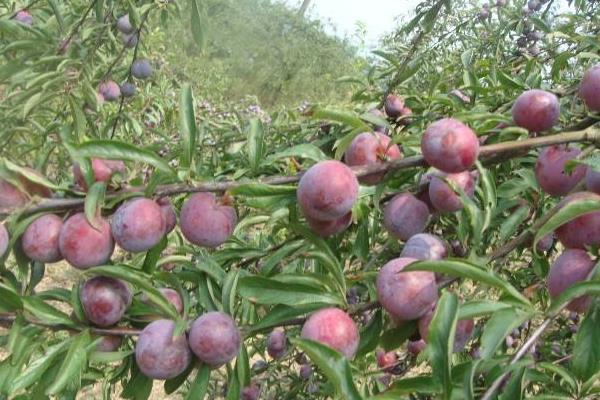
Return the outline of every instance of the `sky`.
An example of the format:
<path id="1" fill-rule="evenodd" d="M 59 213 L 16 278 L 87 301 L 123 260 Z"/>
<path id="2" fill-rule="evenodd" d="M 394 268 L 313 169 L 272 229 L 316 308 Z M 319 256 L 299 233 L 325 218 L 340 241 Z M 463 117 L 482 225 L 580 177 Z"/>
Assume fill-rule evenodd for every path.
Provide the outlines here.
<path id="1" fill-rule="evenodd" d="M 415 7 L 421 0 L 312 0 L 310 8 L 310 15 L 332 23 L 337 29 L 337 34 L 341 36 L 351 35 L 356 31 L 357 23 L 359 21 L 365 25 L 366 31 L 366 45 L 373 46 L 382 35 L 392 30 L 396 26 L 395 20 L 398 15 L 411 15 Z M 294 7 L 298 7 L 302 0 L 287 0 L 288 4 Z"/>

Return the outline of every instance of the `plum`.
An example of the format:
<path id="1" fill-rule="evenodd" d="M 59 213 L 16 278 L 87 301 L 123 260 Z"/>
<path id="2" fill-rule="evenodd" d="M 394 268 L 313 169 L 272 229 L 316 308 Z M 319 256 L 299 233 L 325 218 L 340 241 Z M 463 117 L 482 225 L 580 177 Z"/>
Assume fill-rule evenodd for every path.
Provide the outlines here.
<path id="1" fill-rule="evenodd" d="M 26 229 L 22 237 L 22 247 L 24 252 L 31 260 L 43 263 L 54 263 L 59 261 L 63 258 L 60 252 L 59 245 L 59 239 L 60 233 L 63 223 L 61 218 L 53 214 L 46 214 L 33 221 Z"/>
<path id="2" fill-rule="evenodd" d="M 174 229 L 177 224 L 177 218 L 175 210 L 171 201 L 169 197 L 164 197 L 157 200 L 158 205 L 160 206 L 161 210 L 165 223 L 165 232 L 166 234 L 170 233 Z"/>
<path id="3" fill-rule="evenodd" d="M 283 357 L 286 353 L 287 341 L 285 331 L 281 328 L 275 328 L 269 335 L 267 339 L 266 344 L 267 351 L 270 356 L 275 359 L 279 359 Z"/>
<path id="4" fill-rule="evenodd" d="M 583 248 L 587 246 L 600 244 L 600 211 L 594 211 L 577 217 L 557 228 L 555 232 L 558 239 L 566 248 Z M 600 202 L 600 195 L 589 192 L 578 192 L 565 197 L 560 204 L 564 205 L 577 200 L 588 200 Z"/>
<path id="5" fill-rule="evenodd" d="M 324 238 L 332 236 L 343 232 L 351 225 L 352 221 L 352 214 L 350 211 L 348 214 L 338 219 L 331 221 L 321 221 L 306 217 L 307 222 L 312 231 L 319 236 Z"/>
<path id="6" fill-rule="evenodd" d="M 121 41 L 123 44 L 125 48 L 134 48 L 138 45 L 139 37 L 137 33 L 132 33 L 130 34 L 122 34 L 121 37 Z"/>
<path id="7" fill-rule="evenodd" d="M 403 247 L 400 257 L 407 258 L 413 258 L 419 260 L 440 260 L 447 257 L 448 253 L 447 244 L 441 239 L 433 234 L 421 233 L 410 237 Z"/>
<path id="8" fill-rule="evenodd" d="M 588 167 L 587 170 L 585 178 L 586 188 L 591 192 L 593 192 L 597 194 L 600 194 L 600 172 L 596 171 L 590 167 Z"/>
<path id="9" fill-rule="evenodd" d="M 587 106 L 591 111 L 600 112 L 600 65 L 596 65 L 585 72 L 579 87 L 579 95 Z"/>
<path id="10" fill-rule="evenodd" d="M 15 208 L 24 206 L 27 202 L 30 196 L 37 196 L 45 198 L 49 198 L 52 197 L 52 191 L 48 188 L 40 184 L 28 179 L 25 175 L 17 175 L 16 179 L 21 186 L 20 188 L 6 180 L 0 178 L 0 208 Z M 38 171 L 25 167 L 24 169 L 30 174 L 43 177 Z"/>
<path id="11" fill-rule="evenodd" d="M 204 314 L 194 321 L 189 332 L 189 341 L 190 347 L 193 352 L 201 361 L 210 366 L 216 368 L 221 366 L 231 361 L 238 355 L 241 345 L 241 335 L 233 319 L 228 315 L 222 312 L 209 312 Z"/>
<path id="12" fill-rule="evenodd" d="M 594 268 L 595 262 L 591 259 L 586 251 L 579 249 L 566 249 L 554 262 L 551 267 L 547 279 L 547 285 L 550 296 L 554 299 L 563 293 L 566 289 L 579 282 L 585 281 L 590 273 Z M 567 305 L 567 309 L 574 312 L 585 312 L 591 303 L 591 298 L 588 296 L 582 296 L 573 300 Z"/>
<path id="13" fill-rule="evenodd" d="M 8 247 L 10 239 L 9 234 L 5 226 L 5 225 L 0 223 L 0 258 L 4 257 L 8 249 Z"/>
<path id="14" fill-rule="evenodd" d="M 309 380 L 311 377 L 313 373 L 313 369 L 311 364 L 307 363 L 303 364 L 302 364 L 299 370 L 299 375 L 301 379 L 305 380 Z"/>
<path id="15" fill-rule="evenodd" d="M 160 242 L 165 233 L 165 221 L 160 207 L 154 200 L 143 198 L 128 201 L 120 206 L 112 218 L 112 234 L 117 244 L 122 248 L 127 251 L 136 253 L 146 251 L 150 249 Z"/>
<path id="16" fill-rule="evenodd" d="M 241 392 L 241 400 L 258 400 L 260 396 L 260 387 L 255 384 L 256 383 L 251 383 L 250 385 L 243 388 Z"/>
<path id="17" fill-rule="evenodd" d="M 439 174 L 433 177 L 429 185 L 429 197 L 434 207 L 441 212 L 454 212 L 463 208 L 463 204 L 459 195 L 454 192 L 454 191 L 442 178 L 452 182 L 458 187 L 462 189 L 468 197 L 473 197 L 475 189 L 475 179 L 472 174 L 467 171 L 455 174 Z"/>
<path id="18" fill-rule="evenodd" d="M 196 193 L 186 201 L 181 209 L 180 218 L 180 225 L 181 231 L 187 240 L 196 245 L 212 248 L 217 247 L 222 244 L 232 235 L 237 223 L 237 216 L 234 208 L 226 205 L 222 205 L 218 203 L 214 195 L 209 193 Z"/>
<path id="19" fill-rule="evenodd" d="M 141 372 L 149 378 L 162 380 L 176 377 L 186 370 L 192 360 L 192 356 L 184 333 L 174 337 L 175 325 L 175 321 L 165 320 L 157 320 L 146 326 L 139 335 L 135 348 L 135 356 L 136 362 Z"/>
<path id="20" fill-rule="evenodd" d="M 132 294 L 129 286 L 122 281 L 111 277 L 97 276 L 86 281 L 82 286 L 80 292 L 81 305 L 88 320 L 95 325 L 102 327 L 112 326 L 120 321 L 131 303 L 132 299 Z"/>
<path id="21" fill-rule="evenodd" d="M 539 240 L 536 246 L 536 251 L 541 252 L 549 251 L 552 247 L 554 243 L 555 236 L 553 232 L 546 235 Z"/>
<path id="22" fill-rule="evenodd" d="M 119 85 L 115 82 L 111 80 L 100 83 L 99 87 L 98 92 L 104 101 L 112 102 L 116 101 L 120 98 L 121 94 Z"/>
<path id="23" fill-rule="evenodd" d="M 423 339 L 420 339 L 415 341 L 409 340 L 407 344 L 407 351 L 414 356 L 416 356 L 424 350 L 427 344 L 426 343 Z"/>
<path id="24" fill-rule="evenodd" d="M 581 152 L 580 150 L 574 147 L 569 147 L 565 145 L 555 145 L 544 148 L 539 155 L 535 167 L 535 172 L 536 178 L 541 188 L 547 193 L 553 196 L 562 196 L 568 194 L 583 179 L 586 174 L 587 167 L 584 165 L 577 165 L 569 174 L 564 170 L 568 161 L 576 159 Z"/>
<path id="25" fill-rule="evenodd" d="M 96 351 L 101 352 L 112 352 L 117 351 L 123 342 L 122 337 L 118 336 L 103 336 L 101 341 L 96 345 Z"/>
<path id="26" fill-rule="evenodd" d="M 457 173 L 465 171 L 472 167 L 476 161 L 479 153 L 479 142 L 477 136 L 468 126 L 457 120 L 452 118 L 444 118 L 429 125 L 423 135 L 421 142 L 421 148 L 423 156 L 430 165 L 444 172 L 451 173 Z"/>
<path id="27" fill-rule="evenodd" d="M 107 263 L 110 259 L 114 250 L 114 242 L 110 230 L 110 225 L 105 219 L 98 217 L 95 222 L 96 228 L 89 224 L 84 213 L 77 213 L 66 220 L 61 227 L 59 238 L 59 248 L 62 255 L 73 267 L 80 269 L 85 269 Z"/>
<path id="28" fill-rule="evenodd" d="M 361 166 L 377 164 L 396 160 L 402 157 L 399 146 L 393 143 L 390 137 L 382 133 L 377 132 L 373 133 L 365 132 L 356 136 L 346 151 L 345 156 L 345 161 L 348 166 Z M 359 182 L 364 184 L 373 185 L 379 183 L 385 175 L 385 172 L 366 175 L 359 178 Z"/>
<path id="29" fill-rule="evenodd" d="M 515 124 L 532 132 L 542 132 L 551 129 L 558 121 L 560 114 L 560 106 L 558 98 L 552 93 L 538 89 L 534 89 L 523 92 L 517 99 L 512 108 L 512 116 Z"/>
<path id="30" fill-rule="evenodd" d="M 111 160 L 96 158 L 92 158 L 91 161 L 92 173 L 94 182 L 106 182 L 108 183 L 115 174 L 119 174 L 124 175 L 126 172 L 126 167 L 124 162 L 120 160 Z M 84 190 L 87 190 L 87 184 L 83 173 L 79 164 L 75 163 L 73 166 L 73 173 L 76 184 Z"/>
<path id="31" fill-rule="evenodd" d="M 13 19 L 18 22 L 24 25 L 31 26 L 33 25 L 33 16 L 26 10 L 20 10 L 14 15 Z"/>
<path id="32" fill-rule="evenodd" d="M 386 352 L 380 349 L 376 352 L 376 356 L 377 364 L 378 368 L 385 370 L 389 370 L 394 368 L 398 362 L 398 358 L 395 352 L 391 351 L 392 352 Z"/>
<path id="33" fill-rule="evenodd" d="M 135 85 L 129 82 L 125 82 L 120 86 L 120 90 L 123 97 L 131 97 L 135 96 L 137 90 Z"/>
<path id="34" fill-rule="evenodd" d="M 125 14 L 117 19 L 116 27 L 121 33 L 128 34 L 132 33 L 135 29 L 131 23 L 128 14 Z"/>
<path id="35" fill-rule="evenodd" d="M 318 163 L 307 170 L 302 176 L 298 184 L 297 197 L 300 208 L 305 217 L 320 221 L 331 221 L 339 219 L 347 215 L 351 210 L 358 197 L 359 184 L 355 175 L 349 167 L 339 161 L 327 160 Z"/>
<path id="36" fill-rule="evenodd" d="M 399 97 L 395 95 L 389 94 L 386 98 L 384 105 L 385 112 L 389 118 L 394 120 L 402 116 L 402 112 L 404 107 L 404 101 Z"/>
<path id="37" fill-rule="evenodd" d="M 184 310 L 184 306 L 183 301 L 180 295 L 176 290 L 169 288 L 160 288 L 159 291 L 176 310 L 180 314 L 182 314 Z"/>
<path id="38" fill-rule="evenodd" d="M 348 359 L 352 359 L 357 352 L 359 341 L 359 332 L 356 325 L 350 316 L 340 309 L 334 308 L 325 308 L 314 313 L 307 319 L 302 328 L 301 335 L 302 338 L 316 341 L 328 346 L 341 353 Z"/>
<path id="39" fill-rule="evenodd" d="M 376 280 L 377 296 L 384 309 L 396 320 L 405 321 L 415 320 L 423 315 L 437 302 L 438 294 L 434 273 L 427 271 L 415 271 L 400 273 L 406 266 L 419 260 L 412 258 L 398 258 L 392 260 L 383 266 L 379 272 Z"/>
<path id="40" fill-rule="evenodd" d="M 474 327 L 474 321 L 470 319 L 457 320 L 455 335 L 453 352 L 458 352 L 462 351 L 473 333 Z M 418 328 L 421 338 L 427 341 L 429 331 L 429 327 L 435 311 L 435 307 L 432 307 L 428 312 L 419 319 L 418 324 Z"/>
<path id="41" fill-rule="evenodd" d="M 416 234 L 423 232 L 428 222 L 430 216 L 429 209 L 426 203 L 422 202 L 413 195 L 409 193 L 402 193 L 394 197 L 386 204 L 383 215 L 384 219 L 384 225 L 386 229 L 391 235 L 400 240 L 405 241 Z"/>
<path id="42" fill-rule="evenodd" d="M 144 80 L 149 78 L 152 74 L 153 71 L 152 66 L 147 59 L 138 59 L 133 62 L 131 68 L 131 73 L 135 78 Z"/>

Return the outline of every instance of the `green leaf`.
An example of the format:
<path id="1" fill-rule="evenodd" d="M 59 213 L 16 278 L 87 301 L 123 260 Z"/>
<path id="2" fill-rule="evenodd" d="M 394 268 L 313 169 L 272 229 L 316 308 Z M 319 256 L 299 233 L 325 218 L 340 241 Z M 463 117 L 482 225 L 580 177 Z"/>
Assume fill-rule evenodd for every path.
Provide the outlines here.
<path id="1" fill-rule="evenodd" d="M 282 304 L 291 306 L 295 306 L 316 303 L 322 303 L 334 305 L 344 305 L 344 300 L 338 297 L 328 293 L 324 293 L 312 286 L 295 283 L 285 283 L 272 279 L 256 276 L 243 277 L 239 281 L 239 294 L 250 301 L 259 304 Z"/>
<path id="2" fill-rule="evenodd" d="M 233 315 L 235 311 L 235 305 L 236 293 L 239 277 L 239 270 L 232 270 L 227 274 L 222 290 L 222 298 L 223 312 L 228 314 Z"/>
<path id="3" fill-rule="evenodd" d="M 51 395 L 55 395 L 61 392 L 68 385 L 72 382 L 77 382 L 77 387 L 79 387 L 82 373 L 87 364 L 87 348 L 92 341 L 91 336 L 87 330 L 74 337 L 67 353 L 63 360 L 58 374 L 53 383 L 46 391 L 46 394 Z"/>
<path id="4" fill-rule="evenodd" d="M 369 322 L 369 324 L 361 330 L 360 335 L 360 339 L 359 346 L 357 352 L 357 356 L 362 356 L 372 351 L 377 347 L 381 333 L 383 325 L 383 318 L 381 309 L 378 309 Z"/>
<path id="5" fill-rule="evenodd" d="M 250 167 L 255 172 L 262 163 L 265 151 L 264 134 L 264 128 L 260 120 L 256 118 L 252 118 L 247 128 L 247 145 L 248 159 Z"/>
<path id="6" fill-rule="evenodd" d="M 268 162 L 275 160 L 288 157 L 296 157 L 305 159 L 309 159 L 317 162 L 320 161 L 325 160 L 328 158 L 322 150 L 314 145 L 312 144 L 307 143 L 303 144 L 297 145 L 277 153 L 268 156 L 267 161 Z"/>
<path id="7" fill-rule="evenodd" d="M 249 183 L 247 184 L 242 184 L 229 190 L 230 193 L 235 196 L 260 197 L 269 196 L 292 195 L 295 197 L 296 191 L 296 186 L 272 185 L 260 183 Z"/>
<path id="8" fill-rule="evenodd" d="M 160 242 L 156 244 L 153 248 L 149 250 L 146 254 L 142 268 L 143 272 L 151 274 L 154 271 L 158 261 L 160 259 L 162 252 L 167 248 L 168 242 L 167 235 L 164 235 L 160 241 Z"/>
<path id="9" fill-rule="evenodd" d="M 201 400 L 205 397 L 208 387 L 209 380 L 211 371 L 209 366 L 205 364 L 200 364 L 196 376 L 194 380 L 191 384 L 190 388 L 184 399 L 185 400 Z"/>
<path id="10" fill-rule="evenodd" d="M 394 382 L 389 389 L 383 393 L 373 397 L 370 397 L 369 400 L 397 400 L 402 399 L 404 395 L 417 393 L 422 394 L 436 394 L 441 392 L 437 382 L 432 376 L 419 376 L 417 377 L 407 378 Z"/>
<path id="11" fill-rule="evenodd" d="M 598 338 L 600 335 L 600 307 L 594 305 L 589 311 L 578 330 L 575 338 L 575 342 L 573 350 L 572 366 L 575 373 L 581 380 L 587 380 L 600 370 L 600 349 L 597 344 Z"/>
<path id="12" fill-rule="evenodd" d="M 207 39 L 206 36 L 206 27 L 205 29 L 206 21 L 204 2 L 201 0 L 192 0 L 191 3 L 192 7 L 191 14 L 191 26 L 192 36 L 195 42 L 199 47 L 202 51 L 206 46 Z"/>
<path id="13" fill-rule="evenodd" d="M 582 215 L 588 214 L 588 213 L 600 210 L 600 201 L 594 198 L 576 198 L 561 206 L 559 210 L 536 232 L 533 245 L 533 249 L 537 248 L 537 243 L 548 234 L 555 231 L 559 227 L 568 222 Z"/>
<path id="14" fill-rule="evenodd" d="M 68 315 L 45 302 L 38 297 L 30 296 L 22 298 L 25 311 L 33 315 L 37 319 L 48 324 L 60 324 L 68 326 L 72 326 L 74 324 Z"/>
<path id="15" fill-rule="evenodd" d="M 106 182 L 95 182 L 90 188 L 86 196 L 84 208 L 86 218 L 89 224 L 93 227 L 97 229 L 101 229 L 101 220 L 97 217 L 101 217 L 101 211 L 102 207 L 103 207 L 106 189 Z"/>
<path id="16" fill-rule="evenodd" d="M 515 211 L 510 214 L 502 223 L 499 230 L 499 237 L 502 242 L 511 237 L 517 230 L 520 224 L 524 222 L 527 218 L 529 214 L 529 207 L 525 206 L 521 206 Z"/>
<path id="17" fill-rule="evenodd" d="M 433 378 L 442 389 L 443 399 L 450 399 L 452 391 L 451 368 L 451 359 L 453 351 L 458 309 L 458 300 L 456 295 L 445 291 L 437 304 L 435 312 L 429 328 L 429 335 L 427 339 L 428 354 L 430 359 L 433 372 Z"/>
<path id="18" fill-rule="evenodd" d="M 25 370 L 21 372 L 13 382 L 10 388 L 10 392 L 14 393 L 24 389 L 37 382 L 41 377 L 57 358 L 64 352 L 70 344 L 72 338 L 68 338 L 48 348 L 42 357 L 37 358 L 29 364 Z"/>
<path id="19" fill-rule="evenodd" d="M 389 329 L 382 334 L 380 342 L 383 348 L 387 351 L 395 350 L 411 336 L 414 334 L 417 329 L 417 325 L 416 321 L 407 321 L 392 329 Z"/>
<path id="20" fill-rule="evenodd" d="M 512 308 L 510 309 L 500 310 L 494 313 L 485 326 L 481 338 L 481 345 L 480 350 L 482 359 L 488 359 L 492 357 L 498 347 L 512 330 L 520 325 L 529 318 L 530 314 L 521 311 L 517 309 Z"/>
<path id="21" fill-rule="evenodd" d="M 491 314 L 497 311 L 514 307 L 510 304 L 497 301 L 468 301 L 460 305 L 458 320 L 469 319 L 484 316 Z"/>
<path id="22" fill-rule="evenodd" d="M 467 261 L 460 259 L 450 259 L 445 260 L 433 261 L 420 261 L 409 265 L 401 271 L 404 272 L 420 270 L 437 272 L 448 275 L 471 279 L 475 281 L 484 283 L 502 290 L 507 294 L 524 305 L 530 307 L 530 301 L 510 284 L 496 275 L 492 271 L 487 271 Z"/>
<path id="23" fill-rule="evenodd" d="M 283 322 L 295 317 L 301 316 L 316 310 L 327 307 L 327 304 L 317 303 L 293 306 L 279 305 L 275 306 L 265 317 L 260 319 L 257 323 L 248 327 L 249 331 L 248 334 L 250 335 L 259 331 L 278 326 Z"/>
<path id="24" fill-rule="evenodd" d="M 78 157 L 95 157 L 114 160 L 126 160 L 147 163 L 168 174 L 174 173 L 167 162 L 152 152 L 141 148 L 132 144 L 113 140 L 92 140 L 81 144 L 73 146 L 75 152 Z"/>
<path id="25" fill-rule="evenodd" d="M 554 373 L 560 376 L 564 382 L 568 384 L 573 392 L 576 392 L 577 388 L 577 383 L 576 379 L 567 368 L 565 368 L 559 365 L 548 362 L 541 362 L 537 364 L 537 368 Z"/>
<path id="26" fill-rule="evenodd" d="M 600 295 L 600 282 L 596 281 L 586 281 L 574 284 L 569 287 L 556 298 L 552 300 L 551 304 L 547 312 L 548 315 L 553 316 L 557 315 L 561 311 L 564 306 L 572 300 L 585 295 L 595 296 Z"/>
<path id="27" fill-rule="evenodd" d="M 194 107 L 195 103 L 191 86 L 187 84 L 181 89 L 180 100 L 180 108 L 179 115 L 181 148 L 182 146 L 181 157 L 181 166 L 188 169 L 192 163 L 195 150 L 195 146 L 197 134 L 197 130 Z"/>
<path id="28" fill-rule="evenodd" d="M 15 173 L 29 181 L 51 189 L 56 190 L 65 190 L 60 186 L 55 184 L 49 180 L 45 178 L 42 174 L 35 173 L 30 169 L 22 167 L 6 159 L 5 158 L 4 163 L 7 169 Z"/>
<path id="29" fill-rule="evenodd" d="M 5 284 L 0 283 L 0 310 L 4 312 L 13 312 L 22 309 L 24 305 L 19 294 L 9 287 L 4 285 Z"/>
<path id="30" fill-rule="evenodd" d="M 343 355 L 329 347 L 320 343 L 311 340 L 295 338 L 289 340 L 296 346 L 306 353 L 314 364 L 318 366 L 323 373 L 329 380 L 335 388 L 337 393 L 347 400 L 361 400 L 362 398 L 355 385 L 352 376 L 351 368 L 349 363 Z"/>
<path id="31" fill-rule="evenodd" d="M 346 112 L 340 111 L 328 110 L 317 107 L 316 106 L 313 110 L 312 116 L 314 119 L 323 120 L 323 119 L 338 122 L 354 129 L 362 130 L 360 131 L 364 132 L 368 132 L 372 130 L 369 125 L 364 122 L 361 118 L 353 114 Z"/>

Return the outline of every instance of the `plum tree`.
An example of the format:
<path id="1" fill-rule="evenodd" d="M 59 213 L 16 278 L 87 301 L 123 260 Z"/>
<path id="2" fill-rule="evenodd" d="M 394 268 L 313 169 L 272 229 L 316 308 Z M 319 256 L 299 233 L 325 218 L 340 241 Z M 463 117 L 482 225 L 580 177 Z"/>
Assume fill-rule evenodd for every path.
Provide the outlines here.
<path id="1" fill-rule="evenodd" d="M 307 222 L 312 231 L 319 236 L 324 238 L 332 236 L 343 232 L 351 225 L 352 221 L 352 212 L 350 212 L 342 217 L 338 219 L 330 221 L 321 221 L 306 217 Z"/>
<path id="2" fill-rule="evenodd" d="M 101 341 L 96 345 L 96 351 L 101 352 L 113 352 L 118 350 L 122 344 L 123 338 L 119 336 L 103 336 Z"/>
<path id="3" fill-rule="evenodd" d="M 26 10 L 21 10 L 17 12 L 13 18 L 16 21 L 24 25 L 31 26 L 33 25 L 33 16 Z"/>
<path id="4" fill-rule="evenodd" d="M 307 170 L 302 176 L 299 182 L 297 192 L 298 204 L 304 216 L 320 221 L 332 221 L 346 216 L 351 210 L 358 196 L 358 180 L 350 168 L 341 162 L 333 160 L 319 162 Z"/>
<path id="5" fill-rule="evenodd" d="M 132 83 L 128 82 L 124 82 L 120 87 L 120 90 L 123 97 L 127 97 L 127 98 L 135 96 L 135 95 L 137 91 L 136 86 Z"/>
<path id="6" fill-rule="evenodd" d="M 187 240 L 196 245 L 212 248 L 217 247 L 222 244 L 233 234 L 237 221 L 237 216 L 234 208 L 226 205 L 222 205 L 218 203 L 214 195 L 209 193 L 196 193 L 186 200 L 181 209 L 180 218 L 180 225 L 181 231 Z"/>
<path id="7" fill-rule="evenodd" d="M 287 340 L 285 332 L 282 328 L 275 328 L 269 335 L 267 339 L 266 345 L 267 351 L 270 356 L 275 359 L 280 359 L 285 355 L 287 346 Z"/>
<path id="8" fill-rule="evenodd" d="M 463 190 L 468 197 L 473 197 L 475 189 L 475 179 L 470 172 L 465 172 L 454 174 L 438 174 L 433 177 L 429 185 L 429 197 L 434 207 L 441 212 L 454 212 L 463 208 L 463 204 L 459 195 L 455 193 L 453 189 L 443 179 L 451 182 L 459 188 Z"/>
<path id="9" fill-rule="evenodd" d="M 111 229 L 114 239 L 119 246 L 127 251 L 136 253 L 146 251 L 152 248 L 161 240 L 165 233 L 165 221 L 161 208 L 155 201 L 145 198 L 130 200 L 120 206 L 112 218 Z"/>
<path id="10" fill-rule="evenodd" d="M 231 361 L 238 355 L 241 345 L 241 335 L 233 319 L 228 315 L 222 312 L 208 312 L 199 317 L 192 323 L 189 335 L 189 344 L 192 351 L 201 361 L 210 366 L 216 368 L 221 366 Z"/>
<path id="11" fill-rule="evenodd" d="M 60 252 L 59 245 L 59 236 L 63 223 L 61 218 L 53 214 L 46 214 L 33 221 L 26 229 L 22 237 L 22 247 L 25 255 L 32 260 L 43 263 L 54 263 L 59 261 L 63 258 Z"/>
<path id="12" fill-rule="evenodd" d="M 394 120 L 402 116 L 402 112 L 404 107 L 404 101 L 399 97 L 395 95 L 391 94 L 386 97 L 384 105 L 385 112 L 388 117 Z"/>
<path id="13" fill-rule="evenodd" d="M 393 143 L 390 137 L 382 133 L 378 132 L 373 133 L 369 132 L 364 132 L 355 137 L 348 148 L 345 153 L 345 163 L 350 166 L 358 166 L 378 164 L 385 162 L 397 160 L 402 157 L 399 146 Z M 383 178 L 386 173 L 375 173 L 359 178 L 359 182 L 364 184 L 373 185 L 379 183 Z"/>
<path id="14" fill-rule="evenodd" d="M 80 300 L 85 314 L 88 320 L 95 325 L 102 327 L 112 326 L 120 321 L 131 303 L 132 299 L 132 294 L 129 286 L 122 281 L 111 277 L 97 276 L 85 281 L 80 290 Z"/>
<path id="15" fill-rule="evenodd" d="M 588 167 L 587 170 L 585 178 L 586 187 L 588 191 L 593 192 L 597 194 L 600 194 L 600 172 L 596 171 L 590 167 Z"/>
<path id="16" fill-rule="evenodd" d="M 558 121 L 560 114 L 560 105 L 557 97 L 552 93 L 538 89 L 534 89 L 523 92 L 517 99 L 512 108 L 512 116 L 515 124 L 532 132 L 542 132 L 551 129 Z"/>
<path id="17" fill-rule="evenodd" d="M 116 101 L 120 98 L 121 94 L 119 85 L 115 81 L 109 80 L 104 82 L 100 83 L 98 90 L 99 94 L 104 101 L 112 102 Z"/>
<path id="18" fill-rule="evenodd" d="M 583 248 L 587 246 L 600 244 L 600 211 L 594 211 L 577 217 L 564 224 L 557 228 L 555 232 L 558 239 L 566 248 Z M 560 204 L 564 205 L 577 200 L 583 200 L 600 201 L 600 195 L 589 192 L 579 192 L 567 196 L 562 200 Z"/>
<path id="19" fill-rule="evenodd" d="M 111 160 L 96 158 L 92 158 L 91 161 L 92 173 L 94 182 L 106 182 L 108 183 L 115 174 L 120 174 L 124 176 L 126 172 L 126 166 L 124 162 L 120 160 Z M 87 190 L 87 183 L 79 163 L 74 163 L 73 168 L 73 173 L 75 182 L 82 190 Z"/>
<path id="20" fill-rule="evenodd" d="M 83 269 L 104 264 L 110 260 L 114 249 L 114 242 L 110 230 L 110 224 L 103 218 L 97 216 L 93 227 L 87 220 L 84 213 L 76 213 L 64 222 L 60 231 L 59 240 L 59 246 L 60 252 L 67 262 L 76 268 Z"/>
<path id="21" fill-rule="evenodd" d="M 135 29 L 131 23 L 128 14 L 125 14 L 118 18 L 116 23 L 116 27 L 121 33 L 128 34 L 132 33 Z"/>
<path id="22" fill-rule="evenodd" d="M 463 350 L 466 344 L 473 334 L 474 326 L 474 321 L 471 319 L 462 319 L 457 321 L 455 335 L 453 352 L 459 352 Z M 435 312 L 435 307 L 432 307 L 429 311 L 418 320 L 418 330 L 421 337 L 426 342 L 429 336 L 429 327 Z"/>
<path id="23" fill-rule="evenodd" d="M 413 258 L 419 260 L 439 260 L 447 257 L 448 253 L 447 244 L 439 237 L 431 234 L 423 233 L 419 233 L 409 238 L 406 242 L 400 255 L 400 257 L 407 258 Z"/>
<path id="24" fill-rule="evenodd" d="M 8 231 L 5 226 L 5 225 L 0 223 L 0 258 L 4 257 L 8 249 L 10 239 Z"/>
<path id="25" fill-rule="evenodd" d="M 310 315 L 304 324 L 301 331 L 301 337 L 305 339 L 316 341 L 328 346 L 341 353 L 348 359 L 352 359 L 357 352 L 359 341 L 359 332 L 357 326 L 350 316 L 343 311 L 337 308 L 324 308 Z"/>
<path id="26" fill-rule="evenodd" d="M 378 273 L 376 282 L 377 296 L 382 306 L 393 318 L 403 321 L 408 321 L 418 319 L 427 312 L 438 299 L 438 293 L 434 273 L 426 271 L 415 271 L 400 273 L 406 266 L 418 260 L 411 258 L 396 258 L 384 265 Z"/>
<path id="27" fill-rule="evenodd" d="M 147 59 L 138 59 L 133 62 L 131 68 L 131 73 L 135 78 L 144 80 L 149 78 L 152 74 L 153 71 L 152 66 Z"/>
<path id="28" fill-rule="evenodd" d="M 578 148 L 561 145 L 545 147 L 539 154 L 535 167 L 535 173 L 537 181 L 542 189 L 547 193 L 553 196 L 562 196 L 567 194 L 583 179 L 586 174 L 587 167 L 584 165 L 578 165 L 569 173 L 566 172 L 566 165 L 568 161 L 576 159 L 581 152 Z"/>
<path id="29" fill-rule="evenodd" d="M 409 192 L 397 195 L 388 202 L 385 207 L 383 216 L 385 229 L 393 236 L 404 241 L 415 235 L 424 231 L 430 216 L 427 204 L 421 201 Z"/>
<path id="30" fill-rule="evenodd" d="M 158 320 L 149 324 L 143 329 L 138 338 L 135 348 L 135 356 L 136 362 L 141 372 L 149 378 L 162 380 L 173 378 L 179 375 L 188 367 L 192 360 L 192 357 L 185 334 L 174 336 L 176 322 L 169 320 Z"/>
<path id="31" fill-rule="evenodd" d="M 547 286 L 549 294 L 553 298 L 557 297 L 574 284 L 585 280 L 594 267 L 595 263 L 590 257 L 586 251 L 579 249 L 566 249 L 561 254 L 553 263 L 548 274 L 547 281 Z M 589 296 L 583 296 L 573 300 L 567 305 L 567 309 L 576 312 L 585 312 L 590 305 L 591 299 Z"/>
<path id="32" fill-rule="evenodd" d="M 457 120 L 452 118 L 444 118 L 429 125 L 423 135 L 421 142 L 421 148 L 423 156 L 430 165 L 444 172 L 451 173 L 457 173 L 465 171 L 472 167 L 476 161 L 479 153 L 479 142 L 477 136 L 468 126 Z"/>
<path id="33" fill-rule="evenodd" d="M 160 207 L 163 218 L 165 222 L 165 233 L 167 234 L 171 232 L 176 227 L 177 223 L 177 216 L 175 210 L 171 201 L 169 197 L 164 197 L 157 200 L 157 203 Z"/>
<path id="34" fill-rule="evenodd" d="M 596 65 L 586 71 L 581 81 L 579 89 L 579 95 L 590 111 L 600 112 L 600 65 Z"/>

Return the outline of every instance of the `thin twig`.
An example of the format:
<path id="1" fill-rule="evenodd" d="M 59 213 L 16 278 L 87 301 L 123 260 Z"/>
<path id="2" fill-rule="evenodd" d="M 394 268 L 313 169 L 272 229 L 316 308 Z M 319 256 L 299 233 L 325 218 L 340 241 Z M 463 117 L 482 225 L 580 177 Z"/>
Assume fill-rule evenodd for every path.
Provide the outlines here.
<path id="1" fill-rule="evenodd" d="M 73 327 L 65 325 L 45 323 L 41 321 L 27 319 L 24 321 L 29 324 L 38 326 L 53 330 L 63 330 L 77 332 L 84 330 L 89 330 L 93 333 L 105 336 L 135 336 L 140 334 L 140 330 L 129 328 L 100 328 L 87 326 L 79 327 Z M 18 317 L 14 314 L 0 314 L 0 325 L 10 327 Z"/>

